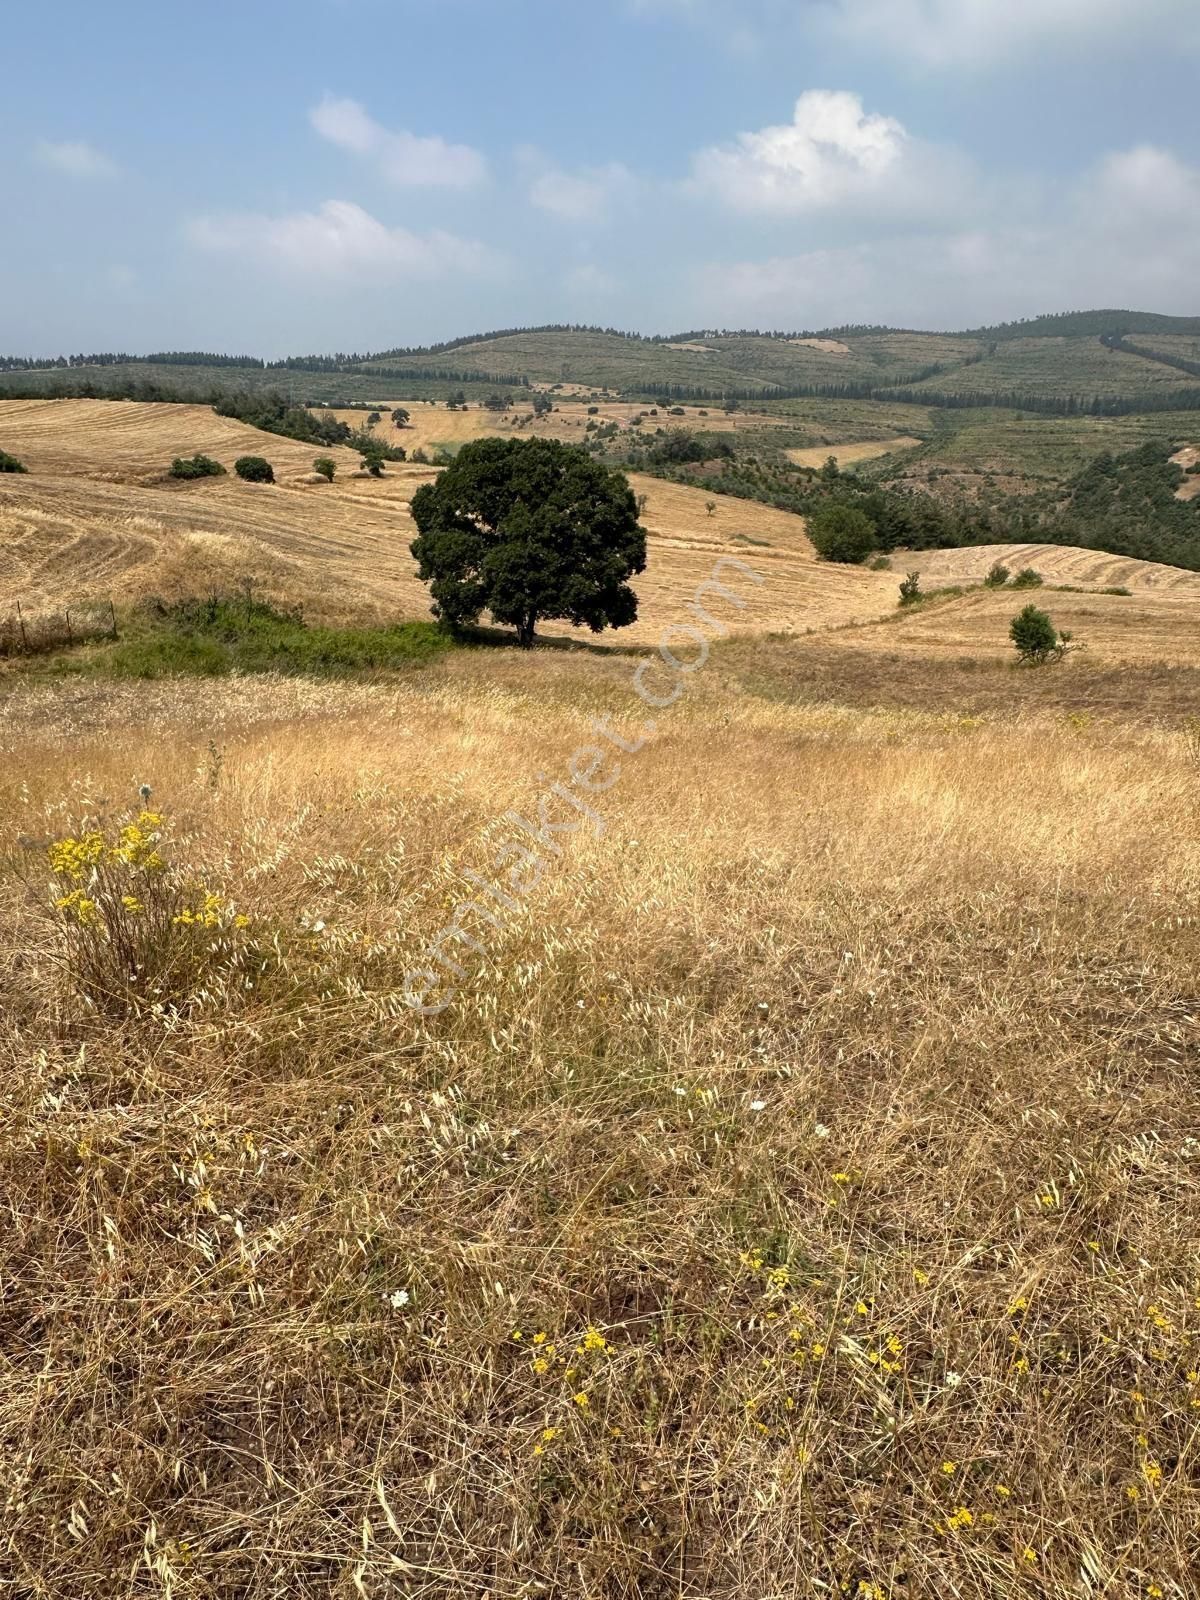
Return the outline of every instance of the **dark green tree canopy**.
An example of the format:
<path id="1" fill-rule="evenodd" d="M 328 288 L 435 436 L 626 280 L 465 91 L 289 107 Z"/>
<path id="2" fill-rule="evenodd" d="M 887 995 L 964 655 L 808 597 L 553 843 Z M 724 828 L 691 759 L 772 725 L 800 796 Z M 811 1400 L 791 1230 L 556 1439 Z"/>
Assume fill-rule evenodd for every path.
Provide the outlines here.
<path id="1" fill-rule="evenodd" d="M 256 456 L 243 456 L 234 461 L 234 469 L 238 477 L 251 482 L 266 483 L 275 483 L 273 468 L 264 458 Z"/>
<path id="2" fill-rule="evenodd" d="M 646 538 L 638 522 L 637 502 L 624 475 L 598 464 L 581 449 L 554 440 L 485 438 L 466 445 L 436 482 L 422 487 L 413 497 L 411 512 L 420 532 L 411 547 L 421 578 L 430 584 L 434 614 L 455 626 L 472 623 L 487 609 L 497 622 L 516 626 L 521 645 L 531 645 L 538 619 L 563 619 L 595 631 L 626 626 L 637 620 L 637 600 L 628 580 L 646 566 Z"/>

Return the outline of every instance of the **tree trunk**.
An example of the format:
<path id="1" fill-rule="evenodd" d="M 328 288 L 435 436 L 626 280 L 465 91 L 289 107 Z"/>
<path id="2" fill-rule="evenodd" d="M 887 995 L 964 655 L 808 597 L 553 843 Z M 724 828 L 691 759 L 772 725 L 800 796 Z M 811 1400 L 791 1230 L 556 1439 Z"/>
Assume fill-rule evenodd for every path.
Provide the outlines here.
<path id="1" fill-rule="evenodd" d="M 530 611 L 521 620 L 517 626 L 517 635 L 520 648 L 528 649 L 532 648 L 535 636 L 535 628 L 537 617 L 536 612 Z"/>

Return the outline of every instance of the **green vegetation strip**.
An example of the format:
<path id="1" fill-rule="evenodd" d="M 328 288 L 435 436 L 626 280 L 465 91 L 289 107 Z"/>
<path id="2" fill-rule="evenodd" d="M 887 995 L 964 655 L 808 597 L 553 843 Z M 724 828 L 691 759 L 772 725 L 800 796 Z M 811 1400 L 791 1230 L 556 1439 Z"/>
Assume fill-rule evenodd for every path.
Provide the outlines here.
<path id="1" fill-rule="evenodd" d="M 347 676 L 426 665 L 457 645 L 450 633 L 431 622 L 409 622 L 377 628 L 309 626 L 300 617 L 255 600 L 216 598 L 141 607 L 123 625 L 119 639 L 57 656 L 48 663 L 52 670 L 122 679 L 150 679 L 177 676 L 221 676 L 233 672 L 328 676 Z"/>

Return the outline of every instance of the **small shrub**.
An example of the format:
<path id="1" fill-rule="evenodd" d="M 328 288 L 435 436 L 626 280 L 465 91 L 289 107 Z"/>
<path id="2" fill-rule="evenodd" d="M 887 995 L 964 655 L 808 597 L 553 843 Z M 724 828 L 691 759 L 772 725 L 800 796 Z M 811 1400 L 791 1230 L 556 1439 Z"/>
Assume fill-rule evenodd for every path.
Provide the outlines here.
<path id="1" fill-rule="evenodd" d="M 1010 623 L 1010 636 L 1017 651 L 1019 659 L 1023 664 L 1036 665 L 1061 658 L 1070 639 L 1070 634 L 1060 637 L 1049 615 L 1030 603 Z"/>
<path id="2" fill-rule="evenodd" d="M 1132 597 L 1132 592 L 1129 588 L 1122 586 L 1113 586 L 1100 589 L 1100 593 L 1110 595 L 1124 597 Z"/>
<path id="3" fill-rule="evenodd" d="M 237 459 L 234 464 L 234 469 L 239 478 L 249 482 L 274 484 L 275 480 L 273 469 L 268 461 L 258 456 L 245 456 Z"/>
<path id="4" fill-rule="evenodd" d="M 920 574 L 916 572 L 909 572 L 899 587 L 900 605 L 905 606 L 912 605 L 922 598 L 920 583 Z"/>
<path id="5" fill-rule="evenodd" d="M 326 456 L 321 456 L 314 459 L 313 464 L 313 471 L 330 483 L 334 481 L 336 470 L 336 463 L 332 457 Z"/>
<path id="6" fill-rule="evenodd" d="M 1001 563 L 997 562 L 991 567 L 984 580 L 984 586 L 991 588 L 1003 588 L 1008 582 L 1011 575 L 1010 570 Z"/>
<path id="7" fill-rule="evenodd" d="M 0 451 L 0 473 L 26 473 L 28 469 L 18 459 L 4 451 Z"/>
<path id="8" fill-rule="evenodd" d="M 175 479 L 189 480 L 226 475 L 226 468 L 219 462 L 202 454 L 197 454 L 190 458 L 175 458 L 170 469 L 170 476 Z"/>
<path id="9" fill-rule="evenodd" d="M 1041 587 L 1044 581 L 1040 573 L 1031 568 L 1023 568 L 1011 580 L 1010 587 L 1015 590 L 1024 590 Z"/>
<path id="10" fill-rule="evenodd" d="M 884 555 L 880 555 L 871 560 L 869 564 L 869 570 L 878 572 L 891 570 L 891 562 L 890 558 Z"/>

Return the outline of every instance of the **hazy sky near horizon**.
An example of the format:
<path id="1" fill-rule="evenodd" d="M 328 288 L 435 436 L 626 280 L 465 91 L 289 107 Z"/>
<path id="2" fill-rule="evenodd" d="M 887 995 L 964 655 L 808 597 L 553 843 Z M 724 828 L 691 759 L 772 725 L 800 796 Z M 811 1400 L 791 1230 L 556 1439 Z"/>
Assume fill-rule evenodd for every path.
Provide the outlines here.
<path id="1" fill-rule="evenodd" d="M 195 348 L 274 355 L 416 344 L 498 326 L 575 320 L 649 331 L 748 326 L 811 328 L 857 322 L 949 329 L 1069 308 L 1114 306 L 1200 314 L 1200 0 L 474 0 L 212 0 L 184 15 L 151 0 L 63 1 L 53 6 L 11 6 L 4 20 L 4 203 L 0 225 L 0 354 Z"/>

